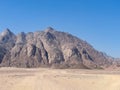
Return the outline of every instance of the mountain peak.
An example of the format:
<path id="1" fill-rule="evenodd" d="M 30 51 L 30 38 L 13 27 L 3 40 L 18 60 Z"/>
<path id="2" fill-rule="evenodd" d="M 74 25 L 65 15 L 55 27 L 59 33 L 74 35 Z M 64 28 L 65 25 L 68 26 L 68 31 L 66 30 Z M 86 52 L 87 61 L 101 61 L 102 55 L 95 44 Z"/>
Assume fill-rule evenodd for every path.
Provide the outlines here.
<path id="1" fill-rule="evenodd" d="M 6 28 L 5 31 L 11 32 L 9 28 Z"/>
<path id="2" fill-rule="evenodd" d="M 16 35 L 15 37 L 14 33 L 11 32 L 10 29 L 9 30 L 8 28 L 4 30 L 0 35 L 0 42 L 4 43 L 11 42 L 11 43 L 15 41 Z"/>
<path id="3" fill-rule="evenodd" d="M 45 32 L 51 32 L 55 30 L 55 29 L 51 27 L 47 27 L 45 30 Z"/>
<path id="4" fill-rule="evenodd" d="M 11 29 L 6 28 L 1 34 L 3 36 L 4 36 L 8 35 L 13 34 L 10 30 Z"/>

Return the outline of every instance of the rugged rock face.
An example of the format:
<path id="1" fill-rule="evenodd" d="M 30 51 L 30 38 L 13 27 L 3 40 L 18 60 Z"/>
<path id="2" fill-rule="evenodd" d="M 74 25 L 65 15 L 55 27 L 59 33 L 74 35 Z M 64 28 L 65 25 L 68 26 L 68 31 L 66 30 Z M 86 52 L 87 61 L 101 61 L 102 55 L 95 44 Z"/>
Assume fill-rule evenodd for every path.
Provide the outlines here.
<path id="1" fill-rule="evenodd" d="M 53 28 L 50 27 L 45 30 L 46 31 L 30 32 L 26 34 L 23 32 L 17 35 L 15 35 L 8 29 L 7 29 L 3 32 L 0 35 L 0 66 L 11 67 L 44 67 L 63 68 L 91 68 L 89 69 L 98 68 L 106 68 L 110 67 L 113 63 L 113 59 L 110 59 L 105 55 L 103 53 L 96 50 L 90 45 L 86 42 L 70 34 L 62 32 L 55 31 Z"/>

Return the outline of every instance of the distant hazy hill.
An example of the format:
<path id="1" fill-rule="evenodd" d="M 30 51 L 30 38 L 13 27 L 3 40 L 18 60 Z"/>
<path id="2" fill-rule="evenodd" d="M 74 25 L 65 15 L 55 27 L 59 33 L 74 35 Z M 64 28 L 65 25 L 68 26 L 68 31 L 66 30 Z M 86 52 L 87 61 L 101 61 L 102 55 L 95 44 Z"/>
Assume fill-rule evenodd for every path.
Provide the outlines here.
<path id="1" fill-rule="evenodd" d="M 43 31 L 33 32 L 26 33 L 23 32 L 17 35 L 13 34 L 9 29 L 7 29 L 3 32 L 0 35 L 0 66 L 11 67 L 28 67 L 26 68 L 33 67 L 44 67 L 63 68 L 88 68 L 92 69 L 94 68 L 98 69 L 105 68 L 112 68 L 112 67 L 116 68 L 120 66 L 118 61 L 113 60 L 113 58 L 109 57 L 101 52 L 100 52 L 96 50 L 90 45 L 86 42 L 70 34 L 62 32 L 56 31 L 52 28 L 50 27 Z"/>

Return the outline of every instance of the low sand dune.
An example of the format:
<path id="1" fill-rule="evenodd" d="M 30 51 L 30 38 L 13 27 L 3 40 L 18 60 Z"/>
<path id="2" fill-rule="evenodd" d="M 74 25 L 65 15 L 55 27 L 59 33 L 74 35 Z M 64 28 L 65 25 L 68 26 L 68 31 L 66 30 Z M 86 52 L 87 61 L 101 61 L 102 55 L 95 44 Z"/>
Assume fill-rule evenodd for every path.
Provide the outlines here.
<path id="1" fill-rule="evenodd" d="M 7 68 L 1 68 L 0 71 L 0 90 L 120 90 L 120 76 L 119 71 L 110 71 L 92 70 L 79 70 L 75 69 L 69 70 L 49 69 L 41 69 L 43 68 L 35 69 L 25 69 Z"/>

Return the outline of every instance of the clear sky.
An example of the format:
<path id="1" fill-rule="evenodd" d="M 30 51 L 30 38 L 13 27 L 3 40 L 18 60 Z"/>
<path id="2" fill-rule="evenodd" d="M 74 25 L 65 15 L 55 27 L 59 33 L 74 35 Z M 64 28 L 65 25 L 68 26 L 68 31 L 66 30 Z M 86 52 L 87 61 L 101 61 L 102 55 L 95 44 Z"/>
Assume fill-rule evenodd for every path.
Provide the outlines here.
<path id="1" fill-rule="evenodd" d="M 114 57 L 120 57 L 120 0 L 0 0 L 0 32 L 1 32 L 6 28 L 8 28 L 16 34 L 23 31 L 25 32 L 29 32 L 33 31 L 42 30 L 49 26 L 51 26 L 57 30 L 61 31 L 68 32 L 88 42 L 96 49 L 100 51 L 102 51 Z"/>

